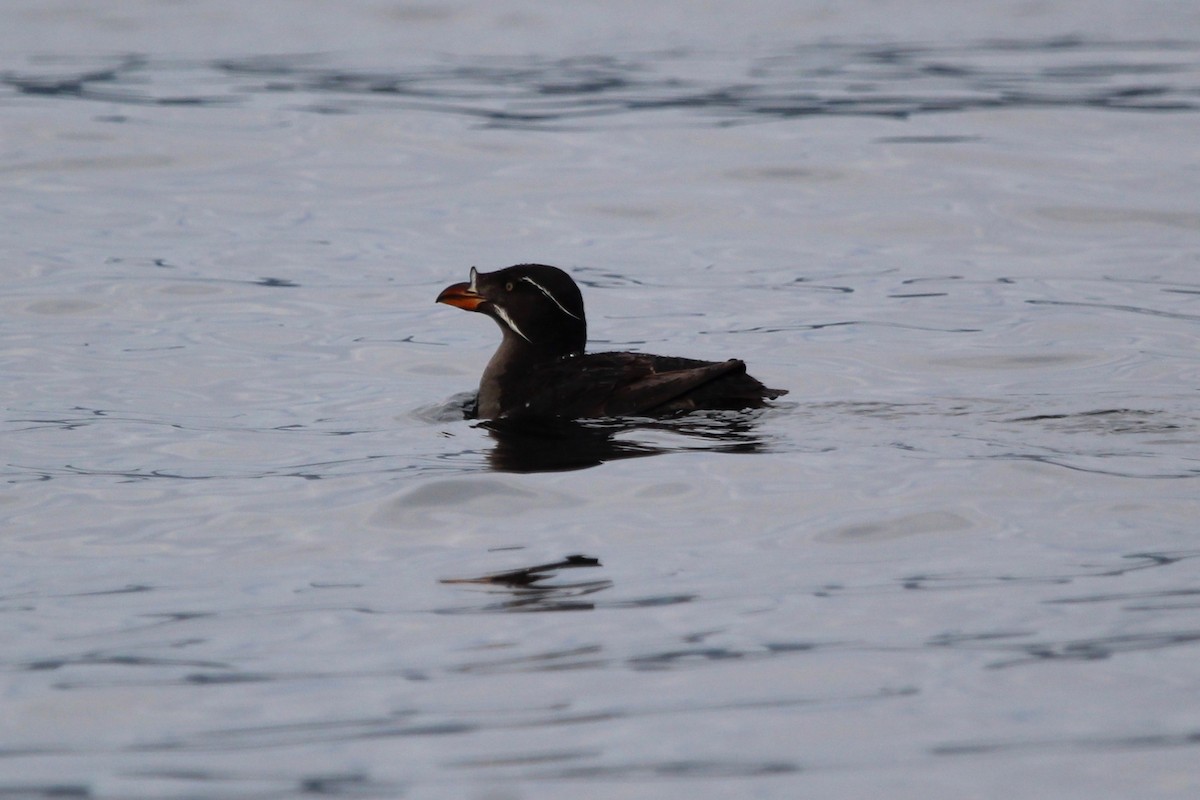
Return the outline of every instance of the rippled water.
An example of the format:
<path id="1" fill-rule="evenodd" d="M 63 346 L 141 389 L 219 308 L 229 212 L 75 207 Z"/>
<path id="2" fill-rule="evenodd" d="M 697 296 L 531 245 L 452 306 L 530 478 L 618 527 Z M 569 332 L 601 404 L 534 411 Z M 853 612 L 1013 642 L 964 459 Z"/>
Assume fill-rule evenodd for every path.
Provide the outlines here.
<path id="1" fill-rule="evenodd" d="M 364 4 L 87 4 L 14 2 L 0 12 L 0 145 L 2 402 L 0 797 L 406 797 L 1196 797 L 1200 704 L 1195 697 L 1200 626 L 1200 408 L 1199 17 L 1188 4 L 1159 3 L 1150 14 L 1105 2 L 971 11 L 852 3 L 823 11 L 767 2 L 731 10 L 642 3 L 636 25 L 608 9 Z M 792 392 L 768 411 L 589 423 L 518 432 L 465 421 L 461 412 L 498 337 L 493 324 L 432 302 L 468 270 L 532 260 L 564 266 L 583 284 L 593 346 L 747 361 L 756 377 Z"/>

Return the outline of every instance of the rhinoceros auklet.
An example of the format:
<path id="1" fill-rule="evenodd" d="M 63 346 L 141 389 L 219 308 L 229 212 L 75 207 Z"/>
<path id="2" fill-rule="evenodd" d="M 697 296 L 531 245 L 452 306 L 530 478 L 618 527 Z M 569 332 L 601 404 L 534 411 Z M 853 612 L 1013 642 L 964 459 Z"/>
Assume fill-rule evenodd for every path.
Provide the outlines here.
<path id="1" fill-rule="evenodd" d="M 484 274 L 471 267 L 469 281 L 446 287 L 435 301 L 486 314 L 498 322 L 504 338 L 484 371 L 479 388 L 477 411 L 479 418 L 551 418 L 570 419 L 659 414 L 700 409 L 740 409 L 761 407 L 765 401 L 786 394 L 786 390 L 768 388 L 747 374 L 744 362 L 734 359 L 719 362 L 628 352 L 585 353 L 586 323 L 582 294 L 569 274 L 551 265 L 521 264 Z"/>

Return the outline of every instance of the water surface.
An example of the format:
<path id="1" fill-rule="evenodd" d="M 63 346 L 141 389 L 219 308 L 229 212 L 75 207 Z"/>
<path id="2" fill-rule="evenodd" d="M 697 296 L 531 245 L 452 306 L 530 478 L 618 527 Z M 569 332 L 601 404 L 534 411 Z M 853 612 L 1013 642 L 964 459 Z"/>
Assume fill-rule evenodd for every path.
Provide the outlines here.
<path id="1" fill-rule="evenodd" d="M 637 27 L 599 10 L 364 4 L 334 14 L 318 4 L 85 7 L 66 2 L 7 7 L 0 85 L 3 114 L 2 477 L 0 797 L 724 797 L 1193 797 L 1200 786 L 1195 666 L 1198 649 L 1200 206 L 1196 199 L 1200 47 L 1193 9 L 1173 3 L 1139 15 L 1103 2 L 1031 10 L 1008 3 L 967 18 L 931 6 L 881 21 L 874 3 L 819 13 L 763 2 L 749 15 L 648 4 Z M 432 303 L 439 289 L 481 270 L 534 259 L 567 268 L 584 286 L 592 346 L 747 361 L 756 377 L 792 392 L 768 411 L 598 422 L 520 437 L 463 419 L 461 412 L 498 337 L 492 323 Z"/>

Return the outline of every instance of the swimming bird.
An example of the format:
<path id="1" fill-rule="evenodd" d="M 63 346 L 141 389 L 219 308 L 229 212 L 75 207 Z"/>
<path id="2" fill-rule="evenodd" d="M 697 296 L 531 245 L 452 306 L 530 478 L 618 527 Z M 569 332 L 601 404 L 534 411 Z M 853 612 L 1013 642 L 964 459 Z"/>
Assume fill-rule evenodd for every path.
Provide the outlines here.
<path id="1" fill-rule="evenodd" d="M 436 302 L 487 315 L 498 323 L 504 338 L 483 372 L 478 391 L 477 416 L 484 419 L 513 418 L 544 418 L 577 419 L 638 415 L 656 415 L 701 409 L 740 409 L 762 407 L 766 401 L 786 394 L 786 390 L 768 388 L 747 374 L 744 362 L 735 358 L 719 362 L 630 352 L 585 353 L 587 326 L 582 295 L 571 275 L 556 267 L 539 264 L 520 264 L 488 273 L 470 269 L 469 281 L 448 286 L 436 297 Z"/>

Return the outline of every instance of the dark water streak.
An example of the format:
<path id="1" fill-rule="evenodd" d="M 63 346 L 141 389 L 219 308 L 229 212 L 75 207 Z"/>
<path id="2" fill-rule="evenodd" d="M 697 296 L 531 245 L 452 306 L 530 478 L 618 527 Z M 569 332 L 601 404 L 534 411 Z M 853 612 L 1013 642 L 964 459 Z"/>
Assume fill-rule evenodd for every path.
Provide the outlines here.
<path id="1" fill-rule="evenodd" d="M 741 78 L 708 81 L 696 78 L 692 65 L 729 60 L 724 54 L 674 50 L 657 53 L 563 58 L 517 57 L 465 60 L 392 71 L 358 70 L 327 64 L 332 58 L 317 55 L 263 56 L 195 62 L 129 55 L 106 64 L 73 69 L 71 58 L 0 73 L 0 84 L 19 95 L 84 100 L 125 105 L 206 106 L 243 105 L 260 96 L 295 96 L 295 107 L 321 113 L 351 113 L 386 107 L 474 117 L 487 126 L 518 128 L 552 126 L 628 116 L 644 121 L 646 112 L 681 110 L 700 114 L 718 124 L 812 116 L 873 116 L 904 118 L 922 114 L 997 109 L 1088 107 L 1096 109 L 1177 112 L 1200 110 L 1200 42 L 1186 40 L 1100 41 L 1071 37 L 1022 41 L 984 41 L 961 45 L 905 44 L 816 44 L 742 60 L 732 68 Z M 192 73 L 187 82 L 210 85 L 228 82 L 224 93 L 182 94 L 157 87 L 160 74 Z M 1116 57 L 1139 54 L 1137 62 L 1123 63 Z"/>

